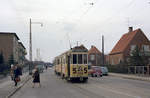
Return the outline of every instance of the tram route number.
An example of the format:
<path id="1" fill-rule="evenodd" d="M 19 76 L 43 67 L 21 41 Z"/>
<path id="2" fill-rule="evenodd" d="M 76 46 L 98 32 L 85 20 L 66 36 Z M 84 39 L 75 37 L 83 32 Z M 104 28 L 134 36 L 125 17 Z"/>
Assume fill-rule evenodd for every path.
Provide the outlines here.
<path id="1" fill-rule="evenodd" d="M 76 74 L 77 72 L 81 72 L 80 73 L 84 71 L 84 73 L 87 73 L 87 69 L 86 66 L 83 70 L 82 68 L 81 65 L 80 68 L 79 66 L 77 70 L 77 68 L 73 68 L 73 74 Z"/>

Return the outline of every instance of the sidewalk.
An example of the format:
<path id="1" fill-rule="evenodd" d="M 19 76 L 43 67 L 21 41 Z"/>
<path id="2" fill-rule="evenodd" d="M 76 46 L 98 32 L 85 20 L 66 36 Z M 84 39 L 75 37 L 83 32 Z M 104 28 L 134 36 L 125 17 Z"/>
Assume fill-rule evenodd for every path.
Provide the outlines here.
<path id="1" fill-rule="evenodd" d="M 7 81 L 9 77 L 7 76 L 5 77 L 1 77 L 0 80 L 0 84 L 4 82 L 5 81 Z"/>
<path id="2" fill-rule="evenodd" d="M 14 85 L 14 81 L 12 81 L 10 76 L 6 77 L 3 82 L 0 83 L 0 98 L 10 98 L 8 97 L 12 95 L 11 94 L 21 87 L 24 83 L 25 82 L 31 77 L 27 74 L 29 73 L 24 73 L 21 77 L 21 81 L 16 88 Z"/>
<path id="3" fill-rule="evenodd" d="M 113 76 L 120 77 L 128 79 L 132 79 L 139 80 L 146 81 L 150 82 L 150 76 L 145 77 L 147 76 L 139 76 L 131 74 L 127 74 L 113 73 L 109 73 L 109 75 Z"/>
<path id="4" fill-rule="evenodd" d="M 2 75 L 0 75 L 0 80 L 4 78 L 6 78 Z"/>

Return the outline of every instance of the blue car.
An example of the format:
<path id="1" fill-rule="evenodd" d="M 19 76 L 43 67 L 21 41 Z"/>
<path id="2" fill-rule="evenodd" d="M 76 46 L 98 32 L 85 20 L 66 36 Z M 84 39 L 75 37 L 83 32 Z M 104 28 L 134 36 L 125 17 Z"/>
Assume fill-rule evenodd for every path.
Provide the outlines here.
<path id="1" fill-rule="evenodd" d="M 108 73 L 108 68 L 106 67 L 101 67 L 102 75 L 106 75 L 107 77 Z"/>

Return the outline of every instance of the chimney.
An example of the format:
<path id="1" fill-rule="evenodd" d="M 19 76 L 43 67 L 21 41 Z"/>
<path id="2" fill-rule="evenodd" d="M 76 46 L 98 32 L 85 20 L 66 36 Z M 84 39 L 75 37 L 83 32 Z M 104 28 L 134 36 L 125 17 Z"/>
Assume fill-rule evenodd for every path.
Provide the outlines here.
<path id="1" fill-rule="evenodd" d="M 91 48 L 94 48 L 93 44 L 92 46 L 91 44 Z"/>
<path id="2" fill-rule="evenodd" d="M 133 27 L 129 27 L 129 32 L 132 32 L 133 31 Z"/>

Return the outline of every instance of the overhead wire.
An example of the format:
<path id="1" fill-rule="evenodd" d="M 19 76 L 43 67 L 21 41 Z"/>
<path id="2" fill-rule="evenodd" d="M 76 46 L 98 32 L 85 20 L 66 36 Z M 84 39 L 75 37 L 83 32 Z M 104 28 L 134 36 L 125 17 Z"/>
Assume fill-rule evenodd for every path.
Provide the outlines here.
<path id="1" fill-rule="evenodd" d="M 83 10 L 83 14 L 82 12 L 81 16 L 79 16 L 78 20 L 74 21 L 76 22 L 76 28 L 79 24 L 80 25 L 81 22 L 83 18 L 95 5 L 100 1 L 103 1 L 101 0 L 84 0 L 84 6 L 85 4 L 85 2 L 88 6 L 84 12 Z M 67 40 L 68 41 L 69 40 L 69 45 L 71 48 L 71 42 L 70 38 L 71 39 L 69 35 L 70 31 L 69 33 L 68 30 L 64 36 Z M 58 20 L 56 23 L 60 23 Z M 102 0 L 104 1 L 106 0 Z M 87 1 L 88 1 L 88 2 L 87 3 Z M 69 37 L 68 38 L 68 36 L 69 36 Z M 83 1 L 83 0 L 82 0 L 82 1 Z"/>
<path id="2" fill-rule="evenodd" d="M 12 1 L 12 0 L 8 2 L 11 4 L 12 9 L 14 9 L 15 13 L 17 17 L 16 16 L 18 24 L 21 24 L 22 28 L 26 28 L 26 25 L 24 21 L 23 22 L 22 14 L 19 10 L 18 12 L 17 4 L 16 6 L 15 1 Z M 28 34 L 30 33 L 22 31 L 22 33 L 18 32 L 15 33 L 17 33 L 21 36 L 21 40 L 24 44 L 27 48 L 28 47 L 29 39 L 28 37 L 30 36 Z"/>
<path id="3" fill-rule="evenodd" d="M 81 14 L 81 15 L 77 21 L 75 22 L 77 23 L 76 27 L 79 26 L 82 20 L 93 7 L 101 0 L 93 0 L 95 1 L 84 2 L 86 3 L 90 6 L 82 13 L 84 14 Z M 82 38 L 84 37 L 80 38 L 80 40 L 84 39 Z M 86 1 L 87 1 L 88 0 L 86 0 Z M 81 43 L 81 42 L 80 41 L 80 43 Z"/>
<path id="4" fill-rule="evenodd" d="M 95 0 L 95 2 L 93 1 L 92 3 L 92 1 L 87 3 L 89 6 L 83 13 L 79 18 L 78 22 L 81 22 L 83 17 L 96 5 L 100 0 Z"/>
<path id="5" fill-rule="evenodd" d="M 128 8 L 133 4 L 135 0 L 132 0 L 129 2 L 130 3 L 126 5 L 128 6 L 125 6 L 121 9 L 120 9 L 116 12 L 119 16 L 120 13 L 122 13 L 122 11 L 127 9 Z M 107 18 L 106 18 L 104 22 L 103 23 L 107 23 L 113 19 L 113 17 L 111 16 Z M 108 22 L 106 22 L 106 21 L 107 21 Z"/>

